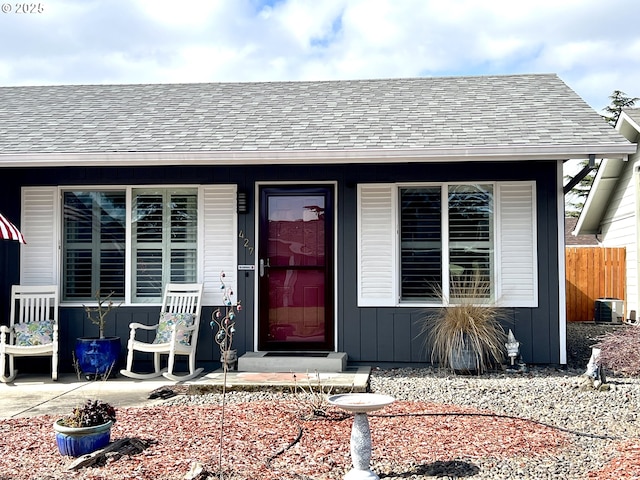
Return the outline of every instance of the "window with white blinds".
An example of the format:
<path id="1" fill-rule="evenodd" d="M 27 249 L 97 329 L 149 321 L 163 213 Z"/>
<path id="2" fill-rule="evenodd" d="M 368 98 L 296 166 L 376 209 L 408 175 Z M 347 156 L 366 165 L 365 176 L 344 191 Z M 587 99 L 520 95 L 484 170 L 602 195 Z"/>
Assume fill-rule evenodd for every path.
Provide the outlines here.
<path id="1" fill-rule="evenodd" d="M 236 206 L 237 184 L 216 184 L 197 186 L 150 187 L 126 186 L 106 188 L 23 187 L 21 230 L 28 238 L 28 244 L 21 252 L 21 284 L 40 285 L 61 282 L 61 300 L 73 303 L 92 303 L 97 289 L 115 294 L 113 298 L 129 303 L 161 302 L 163 285 L 169 282 L 181 283 L 204 282 L 203 299 L 211 305 L 222 305 L 219 283 L 220 272 L 225 271 L 227 285 L 236 291 L 237 249 L 237 217 Z"/>
<path id="2" fill-rule="evenodd" d="M 452 298 L 486 298 L 505 306 L 537 306 L 537 258 L 535 181 L 474 184 L 358 184 L 358 305 L 363 306 L 432 305 L 440 304 L 442 295 Z"/>
<path id="3" fill-rule="evenodd" d="M 94 299 L 97 291 L 114 292 L 113 299 L 124 299 L 126 286 L 127 195 L 125 190 L 93 191 L 62 191 L 63 214 L 62 229 L 62 254 L 63 288 L 62 299 L 66 301 L 89 301 Z M 132 293 L 131 297 L 134 302 L 155 301 L 161 298 L 163 285 L 169 282 L 190 283 L 197 281 L 197 232 L 198 200 L 197 189 L 137 189 L 132 189 L 131 199 L 131 235 Z"/>
<path id="4" fill-rule="evenodd" d="M 449 185 L 447 207 L 448 226 L 449 274 L 448 297 L 453 299 L 460 298 L 468 299 L 488 296 L 493 300 L 495 289 L 493 278 L 494 264 L 493 260 L 494 252 L 494 234 L 493 187 L 489 185 Z"/>
<path id="5" fill-rule="evenodd" d="M 134 301 L 154 300 L 162 295 L 162 286 L 167 282 L 184 283 L 196 282 L 197 275 L 197 190 L 133 189 L 132 196 L 132 252 L 135 268 L 133 272 L 133 293 L 132 297 Z"/>
<path id="6" fill-rule="evenodd" d="M 438 290 L 442 282 L 442 195 L 440 186 L 431 186 L 420 188 L 400 188 L 400 241 L 401 299 L 405 301 L 415 301 L 436 300 L 438 296 Z"/>
<path id="7" fill-rule="evenodd" d="M 491 285 L 493 262 L 493 189 L 491 185 L 450 185 L 403 188 L 399 188 L 400 202 L 399 222 L 400 226 L 400 300 L 405 301 L 435 301 L 448 292 L 454 298 L 469 298 L 477 294 L 478 285 Z M 450 282 L 443 284 L 443 274 Z"/>
<path id="8" fill-rule="evenodd" d="M 113 298 L 123 298 L 125 291 L 125 242 L 126 220 L 126 196 L 124 191 L 75 191 L 63 193 L 62 262 L 62 282 L 63 300 L 86 300 L 95 298 L 96 291 L 113 292 Z"/>

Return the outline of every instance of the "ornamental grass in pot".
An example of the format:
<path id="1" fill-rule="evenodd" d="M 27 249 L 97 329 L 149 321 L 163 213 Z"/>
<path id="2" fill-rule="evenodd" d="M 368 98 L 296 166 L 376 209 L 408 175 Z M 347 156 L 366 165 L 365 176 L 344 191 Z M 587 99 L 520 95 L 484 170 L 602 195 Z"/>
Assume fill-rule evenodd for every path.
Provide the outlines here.
<path id="1" fill-rule="evenodd" d="M 493 366 L 501 364 L 505 357 L 505 343 L 508 337 L 500 321 L 507 318 L 505 309 L 497 306 L 491 299 L 490 285 L 476 277 L 464 282 L 452 282 L 448 298 L 441 291 L 439 295 L 443 305 L 436 312 L 428 313 L 421 319 L 421 333 L 425 338 L 425 345 L 431 349 L 431 362 L 450 368 L 458 373 L 484 372 Z"/>
<path id="2" fill-rule="evenodd" d="M 73 409 L 72 413 L 55 421 L 53 427 L 56 434 L 56 443 L 61 454 L 76 457 L 84 455 L 105 447 L 109 444 L 110 440 L 111 427 L 116 420 L 116 409 L 108 403 L 100 400 L 88 400 L 82 405 Z"/>

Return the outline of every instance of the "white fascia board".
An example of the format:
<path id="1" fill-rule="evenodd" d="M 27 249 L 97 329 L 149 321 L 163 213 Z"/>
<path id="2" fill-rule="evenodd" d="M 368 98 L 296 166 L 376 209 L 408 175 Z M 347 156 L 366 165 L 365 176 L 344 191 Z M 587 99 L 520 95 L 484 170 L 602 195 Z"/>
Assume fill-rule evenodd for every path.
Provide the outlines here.
<path id="1" fill-rule="evenodd" d="M 326 150 L 262 150 L 194 152 L 123 152 L 4 154 L 0 154 L 0 167 L 100 166 L 148 166 L 151 162 L 155 165 L 242 165 L 269 164 L 335 164 L 358 163 L 481 161 L 513 161 L 587 159 L 591 155 L 598 157 L 621 158 L 626 159 L 628 155 L 636 151 L 636 144 L 611 144 L 605 145 L 545 146 L 498 146 L 476 147 L 398 149 L 394 148 L 372 149 Z"/>
<path id="2" fill-rule="evenodd" d="M 623 110 L 614 128 L 621 133 L 625 138 L 631 142 L 636 142 L 637 137 L 640 132 L 640 125 Z"/>
<path id="3" fill-rule="evenodd" d="M 599 232 L 600 227 L 600 223 L 604 214 L 611 194 L 618 180 L 623 168 L 623 163 L 618 159 L 604 158 L 599 167 L 595 178 L 573 232 L 574 235 L 595 234 Z"/>

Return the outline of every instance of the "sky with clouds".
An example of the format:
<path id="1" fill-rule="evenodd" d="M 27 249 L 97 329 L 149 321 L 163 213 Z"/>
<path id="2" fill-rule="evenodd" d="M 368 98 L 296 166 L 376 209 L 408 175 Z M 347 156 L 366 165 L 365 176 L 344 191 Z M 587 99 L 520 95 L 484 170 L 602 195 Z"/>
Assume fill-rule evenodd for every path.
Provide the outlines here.
<path id="1" fill-rule="evenodd" d="M 640 98 L 640 2 L 636 0 L 225 0 L 51 0 L 25 2 L 0 1 L 0 86 L 103 83 L 146 83 L 311 80 L 531 73 L 556 73 L 597 111 L 608 105 L 613 89 Z"/>

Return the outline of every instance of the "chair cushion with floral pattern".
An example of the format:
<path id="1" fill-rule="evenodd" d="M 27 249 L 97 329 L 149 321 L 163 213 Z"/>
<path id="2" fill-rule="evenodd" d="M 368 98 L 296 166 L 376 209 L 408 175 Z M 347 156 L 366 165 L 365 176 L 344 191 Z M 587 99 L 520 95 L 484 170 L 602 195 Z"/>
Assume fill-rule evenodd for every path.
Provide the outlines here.
<path id="1" fill-rule="evenodd" d="M 160 316 L 157 332 L 153 343 L 156 344 L 167 343 L 171 341 L 171 335 L 173 326 L 176 325 L 176 341 L 181 344 L 186 345 L 190 345 L 191 334 L 192 332 L 181 329 L 180 326 L 189 327 L 193 325 L 193 314 L 189 313 L 177 313 L 163 312 Z"/>
<path id="2" fill-rule="evenodd" d="M 53 323 L 50 319 L 43 321 L 39 321 L 20 323 L 14 325 L 15 341 L 15 346 L 34 346 L 50 344 L 53 342 Z"/>

